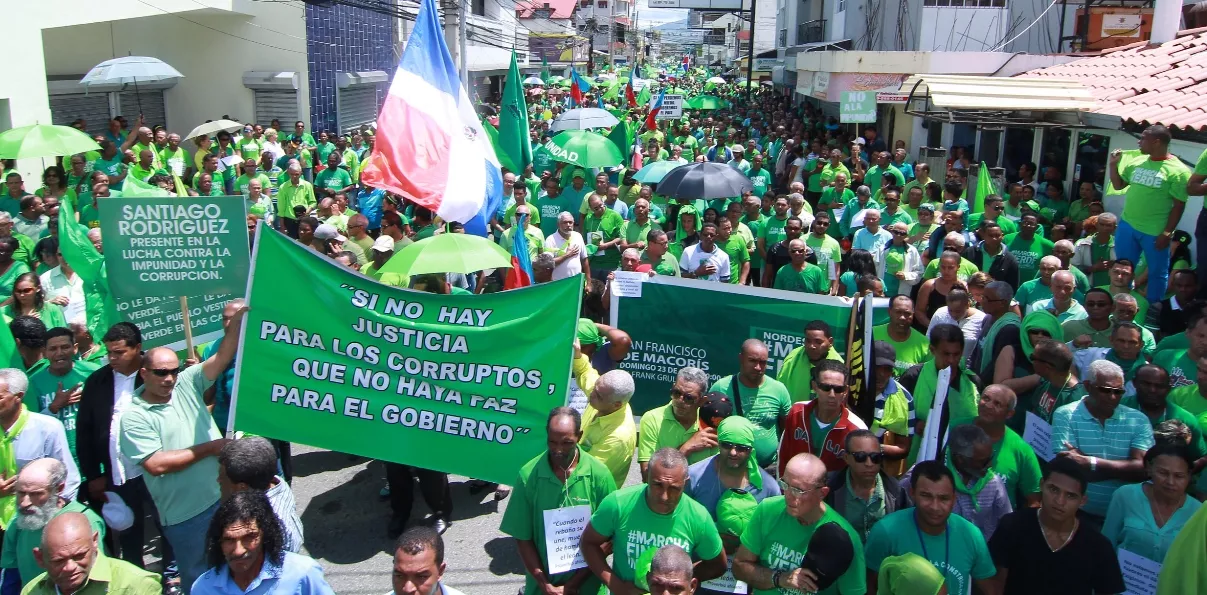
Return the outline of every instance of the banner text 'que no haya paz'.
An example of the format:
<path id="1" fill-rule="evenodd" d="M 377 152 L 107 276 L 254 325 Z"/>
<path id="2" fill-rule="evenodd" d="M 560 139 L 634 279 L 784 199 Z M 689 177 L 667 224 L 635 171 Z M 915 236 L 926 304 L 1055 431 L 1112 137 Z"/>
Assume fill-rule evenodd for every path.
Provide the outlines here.
<path id="1" fill-rule="evenodd" d="M 520 466 L 545 449 L 544 426 L 550 409 L 565 404 L 582 282 L 578 277 L 523 289 L 479 296 L 449 296 L 399 289 L 375 283 L 261 226 L 248 291 L 249 310 L 242 337 L 235 385 L 234 428 L 248 433 L 507 484 L 513 483 Z"/>

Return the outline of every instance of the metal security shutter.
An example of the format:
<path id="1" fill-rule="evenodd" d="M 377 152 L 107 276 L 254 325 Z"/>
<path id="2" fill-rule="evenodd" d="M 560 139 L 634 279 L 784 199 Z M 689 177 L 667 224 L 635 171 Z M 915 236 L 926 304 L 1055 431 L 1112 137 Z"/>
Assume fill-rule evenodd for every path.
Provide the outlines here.
<path id="1" fill-rule="evenodd" d="M 253 91 L 254 95 L 255 122 L 266 126 L 274 119 L 279 119 L 284 126 L 287 122 L 290 127 L 298 118 L 298 99 L 296 90 L 260 89 Z"/>
<path id="2" fill-rule="evenodd" d="M 110 120 L 109 93 L 93 93 L 91 94 L 72 94 L 50 95 L 49 100 L 53 124 L 66 126 L 75 120 L 81 118 L 85 120 L 88 133 L 94 135 L 104 133 Z"/>
<path id="3" fill-rule="evenodd" d="M 166 111 L 163 90 L 141 90 L 137 93 L 132 89 L 119 92 L 119 113 L 125 116 L 132 125 L 139 112 L 141 103 L 141 112 L 144 117 L 144 124 L 152 128 L 157 125 L 166 125 Z"/>
<path id="4" fill-rule="evenodd" d="M 377 115 L 377 84 L 365 84 L 338 89 L 337 102 L 337 127 L 341 133 L 364 124 L 375 122 Z"/>

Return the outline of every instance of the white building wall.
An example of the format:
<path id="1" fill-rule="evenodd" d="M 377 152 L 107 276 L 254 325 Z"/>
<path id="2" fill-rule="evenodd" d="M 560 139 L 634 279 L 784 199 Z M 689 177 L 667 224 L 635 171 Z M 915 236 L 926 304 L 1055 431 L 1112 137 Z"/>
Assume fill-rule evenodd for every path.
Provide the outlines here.
<path id="1" fill-rule="evenodd" d="M 919 41 L 919 51 L 988 51 L 1004 41 L 1009 24 L 1008 20 L 1009 12 L 1007 8 L 978 8 L 922 7 L 923 15 Z"/>

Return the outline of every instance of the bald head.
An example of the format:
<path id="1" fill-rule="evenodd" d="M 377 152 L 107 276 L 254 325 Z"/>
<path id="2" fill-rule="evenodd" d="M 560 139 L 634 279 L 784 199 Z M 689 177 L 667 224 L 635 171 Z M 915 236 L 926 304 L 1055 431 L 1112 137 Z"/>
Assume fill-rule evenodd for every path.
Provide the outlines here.
<path id="1" fill-rule="evenodd" d="M 817 456 L 807 453 L 801 453 L 791 458 L 785 468 L 785 479 L 794 479 L 802 484 L 813 485 L 821 485 L 824 481 L 827 472 L 825 464 Z"/>
<path id="2" fill-rule="evenodd" d="M 62 462 L 52 458 L 41 458 L 31 462 L 21 469 L 18 478 L 18 483 L 33 486 L 47 486 L 51 488 L 53 493 L 57 493 L 61 483 L 65 483 L 66 469 Z"/>
<path id="3" fill-rule="evenodd" d="M 765 343 L 758 339 L 751 338 L 744 341 L 741 347 L 742 354 L 767 353 L 769 349 Z"/>
<path id="4" fill-rule="evenodd" d="M 48 578 L 61 593 L 76 593 L 87 583 L 90 571 L 98 556 L 99 534 L 95 534 L 85 514 L 77 512 L 66 512 L 55 517 L 43 528 L 40 546 L 33 548 L 33 555 L 39 566 L 46 569 Z"/>
<path id="5" fill-rule="evenodd" d="M 88 519 L 83 513 L 75 512 L 65 512 L 53 518 L 45 527 L 42 534 L 41 547 L 43 551 L 52 551 L 64 544 L 83 541 L 92 543 L 95 533 Z"/>

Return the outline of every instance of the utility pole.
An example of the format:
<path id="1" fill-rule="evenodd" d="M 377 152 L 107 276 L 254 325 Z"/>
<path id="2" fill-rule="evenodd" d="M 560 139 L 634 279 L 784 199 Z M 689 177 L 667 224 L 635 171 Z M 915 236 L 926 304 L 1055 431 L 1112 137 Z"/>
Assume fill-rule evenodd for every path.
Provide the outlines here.
<path id="1" fill-rule="evenodd" d="M 614 67 L 614 49 L 616 36 L 616 4 L 617 0 L 609 0 L 609 24 L 608 47 L 608 61 L 609 67 Z"/>
<path id="2" fill-rule="evenodd" d="M 465 88 L 467 93 L 471 93 L 469 86 L 468 72 L 467 39 L 469 4 L 469 0 L 462 0 L 460 3 L 459 14 L 457 22 L 458 34 L 459 56 L 461 85 Z"/>
<path id="3" fill-rule="evenodd" d="M 750 14 L 751 18 L 749 51 L 746 78 L 747 82 L 746 93 L 746 98 L 749 102 L 751 92 L 752 80 L 752 74 L 753 62 L 755 58 L 754 52 L 755 30 L 755 26 L 757 10 L 757 0 L 751 0 L 751 9 Z"/>
<path id="4" fill-rule="evenodd" d="M 592 16 L 587 21 L 589 36 L 589 50 L 587 58 L 586 69 L 587 76 L 592 74 L 592 66 L 594 58 L 594 39 L 597 32 L 597 20 Z"/>

